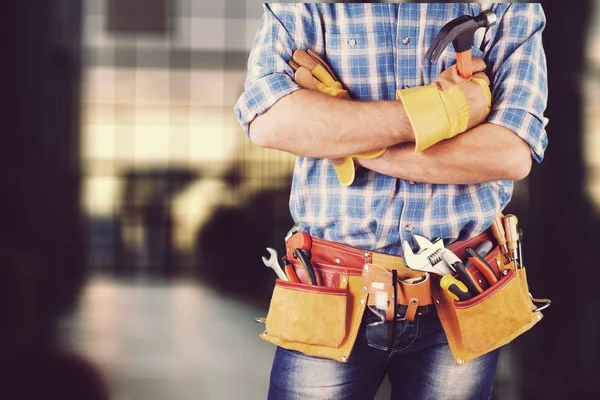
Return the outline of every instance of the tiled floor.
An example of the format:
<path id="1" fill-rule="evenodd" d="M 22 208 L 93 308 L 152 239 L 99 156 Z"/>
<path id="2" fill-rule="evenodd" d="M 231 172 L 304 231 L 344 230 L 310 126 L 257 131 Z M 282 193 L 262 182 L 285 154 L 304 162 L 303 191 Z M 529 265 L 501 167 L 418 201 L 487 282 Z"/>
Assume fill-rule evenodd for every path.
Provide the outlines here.
<path id="1" fill-rule="evenodd" d="M 106 276 L 94 276 L 82 292 L 78 309 L 62 323 L 61 335 L 64 346 L 77 352 L 98 368 L 108 385 L 112 400 L 191 400 L 265 399 L 274 346 L 257 338 L 263 326 L 254 322 L 254 317 L 265 315 L 265 310 L 237 300 L 230 299 L 194 279 L 178 279 L 170 280 L 139 278 L 118 279 Z M 389 390 L 385 384 L 381 389 L 378 398 L 386 398 Z"/>
<path id="2" fill-rule="evenodd" d="M 234 399 L 255 400 L 265 399 L 274 346 L 257 338 L 263 327 L 253 321 L 255 317 L 265 315 L 267 307 L 257 307 L 242 301 L 229 298 L 195 279 L 118 278 L 97 275 L 91 278 L 82 292 L 78 308 L 61 326 L 61 339 L 65 347 L 78 353 L 92 363 L 103 376 L 109 388 L 112 400 L 225 400 Z M 518 399 L 514 386 L 506 383 L 511 381 L 510 352 L 504 351 L 501 356 L 494 399 Z M 375 400 L 389 399 L 390 386 L 385 379 Z"/>
<path id="3" fill-rule="evenodd" d="M 263 315 L 264 311 L 226 298 L 194 280 L 177 279 L 169 281 L 163 280 L 135 279 L 119 280 L 108 277 L 96 277 L 91 279 L 82 294 L 78 310 L 62 324 L 63 341 L 67 347 L 77 351 L 97 367 L 106 380 L 114 400 L 262 399 L 266 397 L 268 375 L 274 347 L 258 338 L 261 327 L 253 321 L 254 317 Z"/>

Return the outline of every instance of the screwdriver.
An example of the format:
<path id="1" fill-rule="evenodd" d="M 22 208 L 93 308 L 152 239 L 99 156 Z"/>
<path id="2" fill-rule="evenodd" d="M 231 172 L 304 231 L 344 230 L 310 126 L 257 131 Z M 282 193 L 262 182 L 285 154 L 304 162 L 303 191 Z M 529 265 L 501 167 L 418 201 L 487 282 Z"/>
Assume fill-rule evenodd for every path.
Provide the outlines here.
<path id="1" fill-rule="evenodd" d="M 440 281 L 440 286 L 445 290 L 453 297 L 455 301 L 464 301 L 470 299 L 471 295 L 468 290 L 464 283 L 460 281 L 451 275 L 444 275 Z"/>
<path id="2" fill-rule="evenodd" d="M 512 261 L 515 261 L 515 267 L 517 267 L 518 253 L 518 243 L 519 237 L 517 228 L 518 220 L 516 216 L 512 214 L 509 214 L 503 217 L 504 228 L 506 233 L 507 245 L 510 252 L 510 257 Z"/>
<path id="3" fill-rule="evenodd" d="M 522 268 L 524 264 L 524 262 L 523 264 L 522 249 L 523 232 L 521 228 L 519 228 L 519 242 L 518 247 L 519 259 L 519 263 Z"/>
<path id="4" fill-rule="evenodd" d="M 506 235 L 503 226 L 503 216 L 502 212 L 499 212 L 494 219 L 491 226 L 492 233 L 497 241 L 506 257 L 510 257 L 507 246 L 506 241 Z"/>

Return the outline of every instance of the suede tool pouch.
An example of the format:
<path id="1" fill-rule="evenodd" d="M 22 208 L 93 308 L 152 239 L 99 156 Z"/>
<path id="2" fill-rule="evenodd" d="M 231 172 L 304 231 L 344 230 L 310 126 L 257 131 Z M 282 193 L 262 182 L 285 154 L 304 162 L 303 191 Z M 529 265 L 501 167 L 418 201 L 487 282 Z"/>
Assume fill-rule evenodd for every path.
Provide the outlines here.
<path id="1" fill-rule="evenodd" d="M 333 347 L 339 347 L 346 335 L 347 289 L 316 286 L 299 283 L 292 283 L 277 279 L 266 321 L 266 331 L 271 335 L 276 336 L 283 340 L 292 341 L 308 344 Z"/>
<path id="2" fill-rule="evenodd" d="M 528 289 L 525 268 L 515 270 L 512 262 L 508 267 L 507 272 L 498 282 L 480 294 L 466 301 L 456 302 L 443 290 L 436 290 L 438 312 L 456 363 L 460 365 L 479 356 L 487 353 L 508 343 L 535 325 L 542 317 L 541 312 L 535 311 L 536 307 L 532 301 Z"/>
<path id="3" fill-rule="evenodd" d="M 266 329 L 259 337 L 285 349 L 298 351 L 310 356 L 326 358 L 344 362 L 348 360 L 356 339 L 365 308 L 367 294 L 362 290 L 361 275 L 341 274 L 339 278 L 339 286 L 332 287 L 288 282 L 277 279 L 266 319 Z"/>

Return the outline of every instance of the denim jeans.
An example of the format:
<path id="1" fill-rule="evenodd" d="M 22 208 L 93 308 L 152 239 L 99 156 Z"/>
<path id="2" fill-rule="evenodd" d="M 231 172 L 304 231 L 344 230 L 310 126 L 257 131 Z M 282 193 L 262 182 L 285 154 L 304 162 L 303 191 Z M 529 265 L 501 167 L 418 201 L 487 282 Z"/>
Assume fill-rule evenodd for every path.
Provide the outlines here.
<path id="1" fill-rule="evenodd" d="M 415 321 L 398 321 L 392 351 L 383 351 L 369 346 L 365 334 L 366 324 L 372 320 L 372 314 L 367 310 L 353 351 L 347 363 L 307 356 L 298 352 L 277 348 L 271 372 L 268 400 L 350 399 L 355 400 L 373 399 L 386 373 L 390 381 L 392 389 L 392 399 L 471 400 L 490 399 L 499 351 L 494 351 L 460 366 L 456 365 L 449 349 L 445 335 L 433 306 L 431 310 L 425 315 L 417 317 Z M 388 330 L 385 324 L 381 326 L 381 335 L 387 335 Z"/>

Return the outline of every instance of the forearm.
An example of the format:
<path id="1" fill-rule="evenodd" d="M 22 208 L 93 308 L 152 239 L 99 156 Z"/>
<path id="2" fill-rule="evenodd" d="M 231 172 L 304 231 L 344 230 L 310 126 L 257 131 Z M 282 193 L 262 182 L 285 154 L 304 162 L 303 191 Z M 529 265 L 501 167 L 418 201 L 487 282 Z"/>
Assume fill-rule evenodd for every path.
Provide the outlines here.
<path id="1" fill-rule="evenodd" d="M 387 147 L 395 144 L 414 141 L 414 136 L 409 122 L 401 102 L 397 101 L 371 101 L 367 102 L 353 101 L 335 98 L 311 90 L 300 89 L 281 99 L 265 113 L 255 118 L 250 125 L 250 136 L 253 142 L 259 146 L 281 150 L 300 156 L 323 158 L 335 158 Z"/>
<path id="2" fill-rule="evenodd" d="M 413 154 L 414 146 L 407 144 L 392 147 L 380 157 L 372 160 L 359 160 L 360 164 L 364 167 L 383 174 L 412 181 L 441 184 L 471 184 L 505 179 L 518 180 L 525 178 L 528 174 L 532 164 L 530 149 L 527 143 L 510 130 L 497 125 L 485 123 L 451 139 L 440 142 L 420 154 Z"/>

